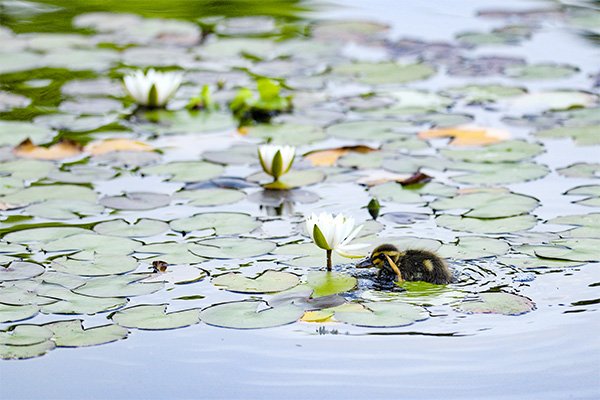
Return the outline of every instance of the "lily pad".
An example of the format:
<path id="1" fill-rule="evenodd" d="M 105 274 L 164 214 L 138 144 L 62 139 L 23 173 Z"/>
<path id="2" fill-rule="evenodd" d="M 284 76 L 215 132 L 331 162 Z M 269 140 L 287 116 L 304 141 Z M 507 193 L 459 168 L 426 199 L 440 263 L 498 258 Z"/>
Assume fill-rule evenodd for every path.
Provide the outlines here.
<path id="1" fill-rule="evenodd" d="M 327 138 L 321 127 L 310 125 L 287 124 L 269 125 L 263 124 L 255 127 L 248 128 L 248 136 L 260 138 L 269 143 L 279 145 L 288 145 L 297 146 L 312 143 Z"/>
<path id="2" fill-rule="evenodd" d="M 557 172 L 564 176 L 571 177 L 592 178 L 596 177 L 600 177 L 600 163 L 576 163 L 566 167 L 557 169 Z"/>
<path id="3" fill-rule="evenodd" d="M 207 213 L 197 214 L 193 216 L 174 220 L 170 222 L 170 226 L 174 231 L 189 232 L 211 228 L 215 231 L 216 235 L 226 235 L 246 233 L 250 232 L 260 226 L 260 223 L 248 214 L 229 212 L 216 212 L 214 213 Z"/>
<path id="4" fill-rule="evenodd" d="M 313 289 L 313 298 L 322 297 L 345 292 L 352 290 L 356 287 L 357 282 L 356 278 L 342 273 L 322 271 L 314 271 L 307 274 L 306 279 L 306 284 Z"/>
<path id="5" fill-rule="evenodd" d="M 512 140 L 472 149 L 444 149 L 440 150 L 441 154 L 453 160 L 472 162 L 485 163 L 514 162 L 518 162 L 530 159 L 540 154 L 544 151 L 544 147 L 540 144 L 536 143 L 531 143 L 520 140 Z"/>
<path id="6" fill-rule="evenodd" d="M 278 292 L 286 290 L 298 285 L 300 281 L 299 277 L 291 273 L 271 270 L 267 270 L 254 278 L 249 278 L 244 276 L 240 273 L 235 272 L 217 276 L 211 280 L 214 285 L 230 291 L 242 293 L 253 293 L 257 294 Z"/>
<path id="7" fill-rule="evenodd" d="M 208 258 L 228 259 L 243 258 L 249 258 L 268 253 L 276 247 L 275 243 L 267 241 L 250 238 L 216 238 L 201 241 L 189 246 L 191 252 L 196 255 Z"/>
<path id="8" fill-rule="evenodd" d="M 132 192 L 119 196 L 108 196 L 104 197 L 99 200 L 100 204 L 110 208 L 121 210 L 151 210 L 169 205 L 171 200 L 170 196 L 166 194 L 141 192 Z"/>
<path id="9" fill-rule="evenodd" d="M 40 343 L 32 345 L 22 346 L 0 345 L 0 359 L 28 359 L 42 356 L 55 348 L 55 343 L 47 339 L 47 341 Z"/>
<path id="10" fill-rule="evenodd" d="M 43 295 L 51 299 L 58 300 L 52 303 L 43 305 L 40 308 L 43 313 L 48 314 L 94 314 L 113 310 L 122 307 L 127 303 L 127 299 L 121 298 L 104 298 L 88 296 L 75 293 L 67 289 L 59 287 L 55 287 L 44 291 Z"/>
<path id="11" fill-rule="evenodd" d="M 144 279 L 142 282 L 163 282 L 177 285 L 193 283 L 201 280 L 208 275 L 208 271 L 196 267 L 183 264 L 185 265 L 177 265 L 169 266 L 165 272 L 153 272 L 149 277 Z"/>
<path id="12" fill-rule="evenodd" d="M 15 121 L 0 121 L 0 146 L 10 145 L 11 146 L 15 146 L 27 139 L 29 139 L 34 143 L 44 143 L 52 139 L 56 132 L 48 128 L 39 126 L 29 122 Z"/>
<path id="13" fill-rule="evenodd" d="M 0 201 L 8 204 L 25 206 L 34 203 L 51 200 L 70 201 L 73 199 L 92 203 L 96 203 L 97 195 L 93 190 L 86 187 L 73 185 L 46 185 L 42 186 L 34 186 L 28 187 L 20 191 L 1 197 Z"/>
<path id="14" fill-rule="evenodd" d="M 384 327 L 397 327 L 410 325 L 415 322 L 427 319 L 429 316 L 426 310 L 418 306 L 397 302 L 375 302 L 362 305 L 365 310 L 357 311 L 352 311 L 336 310 L 334 316 L 337 321 L 343 322 L 358 326 L 383 328 Z"/>
<path id="15" fill-rule="evenodd" d="M 281 305 L 267 309 L 267 303 L 260 301 L 239 301 L 217 304 L 203 309 L 200 315 L 201 320 L 207 324 L 220 327 L 238 329 L 258 329 L 267 328 L 290 324 L 300 319 L 304 312 L 302 308 L 289 304 Z"/>
<path id="16" fill-rule="evenodd" d="M 577 126 L 561 127 L 538 131 L 535 135 L 542 138 L 572 138 L 578 145 L 591 146 L 600 144 L 600 128 L 596 125 L 592 125 L 588 126 Z"/>
<path id="17" fill-rule="evenodd" d="M 510 233 L 532 229 L 537 224 L 537 219 L 531 215 L 522 215 L 505 218 L 484 219 L 464 217 L 453 215 L 440 215 L 435 219 L 438 226 L 448 229 L 458 231 L 463 231 L 484 234 L 482 233 L 491 234 Z"/>
<path id="18" fill-rule="evenodd" d="M 428 205 L 435 210 L 469 209 L 462 213 L 463 216 L 477 218 L 495 218 L 510 217 L 528 213 L 539 205 L 539 201 L 533 197 L 507 192 L 490 191 L 486 192 L 460 194 L 452 198 L 444 198 L 433 201 Z"/>
<path id="19" fill-rule="evenodd" d="M 300 188 L 321 182 L 325 179 L 325 175 L 322 171 L 315 169 L 311 169 L 309 170 L 292 170 L 288 173 L 282 176 L 279 181 L 282 185 L 288 189 Z M 251 175 L 247 179 L 252 182 L 259 182 L 263 184 L 267 184 L 272 182 L 272 178 L 263 172 L 262 172 Z"/>
<path id="20" fill-rule="evenodd" d="M 457 310 L 470 314 L 491 314 L 514 315 L 520 315 L 531 311 L 535 308 L 535 304 L 529 299 L 525 297 L 508 293 L 500 292 L 496 293 L 479 293 L 479 300 L 467 300 L 458 305 Z"/>
<path id="21" fill-rule="evenodd" d="M 124 220 L 114 220 L 100 223 L 94 226 L 94 231 L 101 235 L 125 237 L 145 237 L 154 236 L 165 232 L 169 230 L 169 225 L 162 221 L 147 219 L 140 219 L 132 223 Z"/>
<path id="22" fill-rule="evenodd" d="M 7 265 L 0 265 L 0 282 L 12 281 L 29 279 L 40 275 L 45 272 L 45 268 L 39 264 L 28 262 L 13 261 Z"/>
<path id="23" fill-rule="evenodd" d="M 120 255 L 103 255 L 99 254 L 88 259 L 78 259 L 77 255 L 69 257 L 61 257 L 53 260 L 51 265 L 53 269 L 70 274 L 84 276 L 102 276 L 123 274 L 135 270 L 138 265 L 137 260 L 132 257 Z"/>
<path id="24" fill-rule="evenodd" d="M 145 330 L 159 330 L 176 329 L 185 327 L 196 324 L 200 321 L 199 316 L 199 309 L 193 309 L 178 311 L 167 313 L 167 304 L 159 305 L 140 305 L 124 309 L 113 314 L 110 317 L 114 322 L 123 327 L 140 329 Z"/>
<path id="25" fill-rule="evenodd" d="M 207 259 L 193 254 L 190 250 L 194 244 L 189 243 L 167 242 L 163 243 L 154 243 L 143 246 L 137 250 L 136 258 L 142 258 L 148 262 L 158 260 L 173 264 L 194 264 L 201 263 Z"/>
<path id="26" fill-rule="evenodd" d="M 486 257 L 502 255 L 508 252 L 510 246 L 505 242 L 501 240 L 483 237 L 471 236 L 463 236 L 458 238 L 457 242 L 453 245 L 445 244 L 438 250 L 438 254 L 442 257 L 448 258 L 468 260 L 476 259 Z"/>
<path id="27" fill-rule="evenodd" d="M 506 75 L 519 79 L 530 80 L 555 80 L 569 77 L 579 72 L 579 68 L 570 65 L 548 64 L 533 64 L 531 65 L 522 65 L 509 67 L 505 71 Z"/>
<path id="28" fill-rule="evenodd" d="M 107 236 L 89 233 L 82 233 L 69 236 L 43 244 L 42 247 L 45 251 L 53 252 L 60 251 L 81 251 L 79 250 L 93 251 L 99 254 L 108 255 L 126 255 L 131 253 L 137 248 L 141 246 L 141 243 L 131 239 L 112 236 Z"/>
<path id="29" fill-rule="evenodd" d="M 222 205 L 235 203 L 246 197 L 246 195 L 243 191 L 231 189 L 219 188 L 207 188 L 209 189 L 190 190 L 186 190 L 175 193 L 174 198 L 177 199 L 184 199 L 188 201 L 187 205 L 200 207 Z"/>
<path id="30" fill-rule="evenodd" d="M 327 133 L 332 136 L 343 139 L 377 141 L 388 141 L 397 140 L 407 136 L 414 130 L 414 126 L 408 122 L 388 120 L 368 120 L 364 121 L 354 121 L 344 122 L 332 125 L 327 128 Z"/>
<path id="31" fill-rule="evenodd" d="M 182 161 L 180 162 L 174 162 L 153 166 L 145 167 L 141 169 L 141 173 L 146 174 L 168 176 L 168 180 L 172 181 L 189 182 L 196 182 L 209 180 L 220 176 L 225 169 L 220 165 L 202 161 Z"/>
<path id="32" fill-rule="evenodd" d="M 585 264 L 585 262 L 570 261 L 549 259 L 534 257 L 500 257 L 496 260 L 499 264 L 516 267 L 522 269 L 531 269 L 544 268 L 559 269 L 579 266 Z"/>
<path id="33" fill-rule="evenodd" d="M 147 277 L 147 274 L 135 274 L 131 275 L 124 275 L 99 277 L 88 280 L 85 284 L 75 289 L 74 292 L 81 295 L 90 296 L 101 298 L 121 298 L 145 295 L 153 293 L 163 288 L 163 284 L 160 282 L 142 283 L 141 280 Z"/>
<path id="34" fill-rule="evenodd" d="M 4 304 L 0 303 L 0 323 L 14 322 L 24 320 L 32 317 L 38 314 L 39 310 L 39 307 L 35 305 L 12 305 Z"/>
<path id="35" fill-rule="evenodd" d="M 43 325 L 46 328 L 53 332 L 53 340 L 57 347 L 81 347 L 92 346 L 109 343 L 119 340 L 124 339 L 128 336 L 128 330 L 118 325 L 106 325 L 85 329 L 83 327 L 83 320 L 68 320 L 66 321 L 59 321 Z"/>
<path id="36" fill-rule="evenodd" d="M 504 185 L 514 183 L 520 183 L 542 178 L 549 173 L 549 168 L 544 165 L 528 162 L 522 162 L 518 163 L 505 163 L 481 164 L 473 165 L 479 170 L 465 175 L 452 176 L 451 179 L 457 182 L 461 183 L 479 185 Z M 458 168 L 470 167 L 463 162 Z"/>
<path id="37" fill-rule="evenodd" d="M 19 243 L 31 245 L 32 243 L 39 242 L 49 242 L 78 234 L 85 234 L 89 232 L 88 230 L 77 227 L 68 227 L 49 227 L 25 229 L 6 234 L 3 239 L 8 242 L 13 243 Z"/>
<path id="38" fill-rule="evenodd" d="M 23 346 L 32 345 L 44 342 L 52 338 L 53 332 L 46 327 L 35 325 L 27 325 L 23 324 L 14 326 L 5 331 L 0 331 L 0 345 Z"/>
<path id="39" fill-rule="evenodd" d="M 89 216 L 103 213 L 104 207 L 95 203 L 84 201 L 72 200 L 68 201 L 62 200 L 49 200 L 39 203 L 30 205 L 24 209 L 26 214 L 37 217 L 49 219 L 64 220 L 79 218 L 83 216 Z"/>
<path id="40" fill-rule="evenodd" d="M 398 85 L 404 83 L 426 79 L 435 74 L 435 69 L 427 64 L 400 64 L 392 62 L 380 63 L 363 63 L 357 63 L 345 64 L 334 67 L 332 71 L 334 74 L 347 75 L 355 77 L 362 83 L 377 85 L 390 84 Z"/>

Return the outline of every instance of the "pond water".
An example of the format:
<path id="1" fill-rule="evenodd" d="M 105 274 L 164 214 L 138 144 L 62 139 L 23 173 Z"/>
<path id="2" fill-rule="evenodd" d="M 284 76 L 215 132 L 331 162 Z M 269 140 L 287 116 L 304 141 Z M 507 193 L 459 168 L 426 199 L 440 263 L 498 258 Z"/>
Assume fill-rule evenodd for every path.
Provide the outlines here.
<path id="1" fill-rule="evenodd" d="M 0 392 L 0 398 L 381 398 L 600 399 L 600 341 L 597 334 L 600 297 L 600 111 L 600 4 L 596 1 L 532 1 L 458 0 L 439 2 L 342 0 L 329 2 L 101 1 L 0 1 L 0 264 Z M 304 230 L 304 217 L 322 211 L 347 214 L 365 226 L 355 240 L 372 248 L 383 243 L 438 252 L 450 264 L 455 282 L 444 286 L 407 282 L 396 285 L 373 270 L 356 270 L 352 260 L 334 256 L 334 273 L 325 273 L 325 252 L 315 246 Z M 164 111 L 138 108 L 124 90 L 121 78 L 132 70 L 150 68 L 183 71 L 183 83 Z M 254 123 L 252 111 L 237 121 L 228 106 L 243 87 L 255 92 L 257 78 L 266 78 L 292 100 L 293 109 L 267 115 L 268 123 Z M 292 190 L 266 191 L 259 185 L 269 182 L 258 161 L 257 146 L 267 142 L 297 146 L 295 164 L 282 179 Z M 187 111 L 190 98 L 198 97 L 205 86 L 211 93 L 210 109 Z M 400 184 L 420 171 L 431 178 L 413 185 Z M 366 206 L 375 197 L 381 205 L 376 221 Z M 152 271 L 152 261 L 166 261 L 167 272 Z"/>

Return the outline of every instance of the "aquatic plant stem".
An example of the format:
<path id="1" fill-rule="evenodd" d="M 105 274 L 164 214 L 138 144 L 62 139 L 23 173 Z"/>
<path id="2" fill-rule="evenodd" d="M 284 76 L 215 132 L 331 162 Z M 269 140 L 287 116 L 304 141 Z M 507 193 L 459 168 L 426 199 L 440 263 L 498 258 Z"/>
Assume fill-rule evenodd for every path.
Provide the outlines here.
<path id="1" fill-rule="evenodd" d="M 327 271 L 332 271 L 332 250 L 326 250 L 327 260 Z"/>

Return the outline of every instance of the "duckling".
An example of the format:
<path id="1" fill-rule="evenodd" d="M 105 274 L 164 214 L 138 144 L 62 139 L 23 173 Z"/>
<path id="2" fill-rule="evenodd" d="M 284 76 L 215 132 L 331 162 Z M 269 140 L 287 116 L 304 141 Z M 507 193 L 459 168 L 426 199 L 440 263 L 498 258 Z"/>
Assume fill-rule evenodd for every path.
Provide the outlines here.
<path id="1" fill-rule="evenodd" d="M 401 251 L 395 246 L 391 244 L 383 244 L 374 249 L 370 256 L 355 267 L 362 268 L 376 267 L 380 268 L 380 272 L 386 270 L 395 274 L 399 282 L 406 281 L 423 281 L 435 284 L 449 284 L 452 280 L 452 274 L 447 265 L 439 256 L 429 251 L 412 249 Z"/>

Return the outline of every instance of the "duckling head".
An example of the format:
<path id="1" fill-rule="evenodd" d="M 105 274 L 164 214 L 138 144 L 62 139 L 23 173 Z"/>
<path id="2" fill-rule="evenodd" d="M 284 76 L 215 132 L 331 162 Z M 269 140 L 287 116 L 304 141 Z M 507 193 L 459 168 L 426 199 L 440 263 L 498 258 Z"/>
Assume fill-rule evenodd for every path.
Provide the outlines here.
<path id="1" fill-rule="evenodd" d="M 390 259 L 394 264 L 398 264 L 399 260 L 404 254 L 395 246 L 391 244 L 382 244 L 373 250 L 370 256 L 365 259 L 356 265 L 357 268 L 367 268 L 376 267 L 380 269 L 386 268 L 387 269 L 391 269 L 389 263 Z"/>

